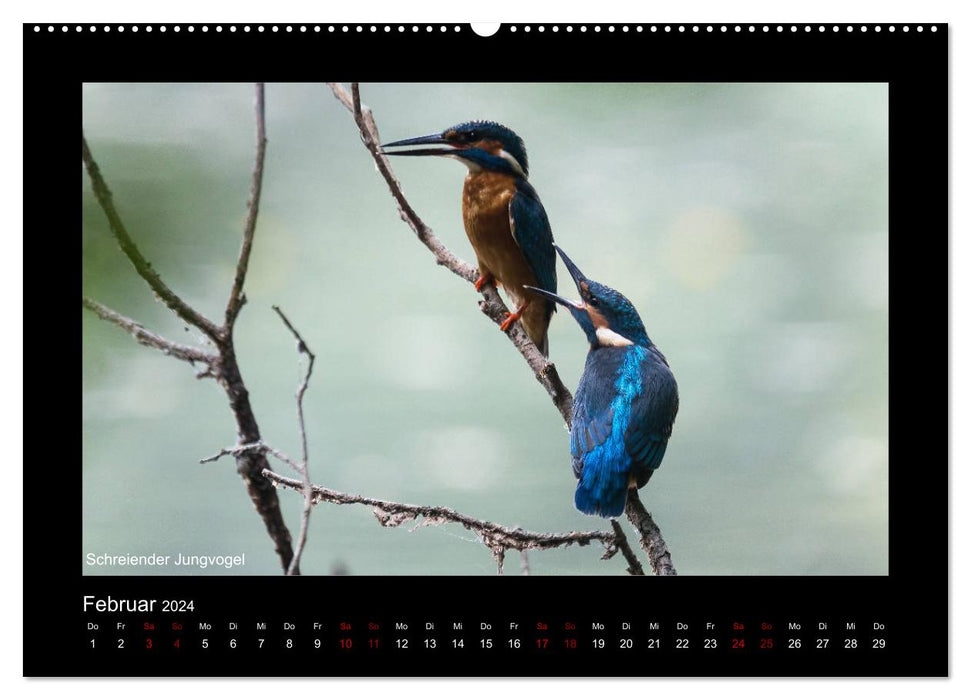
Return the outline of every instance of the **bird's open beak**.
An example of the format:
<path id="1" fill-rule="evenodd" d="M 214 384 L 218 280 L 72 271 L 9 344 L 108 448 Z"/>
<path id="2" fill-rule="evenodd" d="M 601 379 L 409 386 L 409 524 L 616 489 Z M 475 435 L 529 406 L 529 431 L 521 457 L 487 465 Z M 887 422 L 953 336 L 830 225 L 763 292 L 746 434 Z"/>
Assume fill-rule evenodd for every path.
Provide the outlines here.
<path id="1" fill-rule="evenodd" d="M 536 294 L 562 305 L 580 310 L 586 309 L 583 302 L 570 300 L 558 295 L 539 288 L 527 285 L 523 285 L 524 288 L 530 290 Z"/>
<path id="2" fill-rule="evenodd" d="M 440 144 L 449 145 L 449 142 L 439 134 L 431 134 L 429 135 L 416 137 L 397 141 L 381 145 L 382 151 L 387 155 L 425 156 L 428 155 L 448 155 L 454 152 L 455 148 L 422 148 L 409 150 L 389 152 L 384 149 L 395 147 L 427 145 L 436 145 Z"/>
<path id="3" fill-rule="evenodd" d="M 578 301 L 570 300 L 542 289 L 526 285 L 523 287 L 528 289 L 539 295 L 565 306 L 580 310 L 586 310 L 586 305 L 582 300 Z M 554 247 L 566 266 L 582 296 L 582 292 L 579 284 L 587 279 L 582 273 L 564 252 L 558 246 L 554 245 Z"/>
<path id="4" fill-rule="evenodd" d="M 581 282 L 588 280 L 573 262 L 564 252 L 559 246 L 554 245 L 554 247 L 570 273 L 578 289 L 582 295 Z"/>

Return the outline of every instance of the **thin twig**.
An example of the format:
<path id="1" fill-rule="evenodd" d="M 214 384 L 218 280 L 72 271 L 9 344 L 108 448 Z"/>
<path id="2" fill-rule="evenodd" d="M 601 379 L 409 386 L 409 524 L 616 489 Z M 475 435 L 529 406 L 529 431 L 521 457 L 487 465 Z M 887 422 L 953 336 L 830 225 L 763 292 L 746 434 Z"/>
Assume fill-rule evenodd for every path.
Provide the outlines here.
<path id="1" fill-rule="evenodd" d="M 380 149 L 380 136 L 370 109 L 361 104 L 358 83 L 352 83 L 350 94 L 341 83 L 328 83 L 336 98 L 351 111 L 364 143 L 386 183 L 398 207 L 399 215 L 434 256 L 438 265 L 443 266 L 469 283 L 473 283 L 478 277 L 478 271 L 471 265 L 453 254 L 421 219 L 404 196 L 401 186 L 394 174 L 387 156 Z M 559 377 L 555 365 L 545 358 L 532 342 L 519 323 L 514 323 L 506 333 L 533 371 L 537 379 L 546 390 L 565 421 L 569 423 L 572 410 L 572 396 Z M 508 309 L 493 285 L 484 285 L 480 292 L 483 298 L 479 303 L 480 310 L 499 326 L 508 317 Z"/>
<path id="2" fill-rule="evenodd" d="M 279 307 L 274 304 L 273 309 L 278 315 L 297 340 L 297 351 L 308 356 L 308 364 L 306 373 L 296 393 L 298 424 L 301 441 L 302 457 L 298 471 L 301 475 L 303 481 L 304 505 L 301 521 L 301 526 L 293 558 L 287 570 L 287 575 L 294 575 L 294 571 L 299 571 L 299 563 L 306 541 L 310 516 L 313 504 L 313 496 L 309 471 L 308 445 L 303 406 L 303 398 L 309 386 L 309 382 L 313 371 L 315 356 L 300 334 Z"/>
<path id="3" fill-rule="evenodd" d="M 521 575 L 525 576 L 529 576 L 531 573 L 530 568 L 530 564 L 527 551 L 520 551 Z"/>
<path id="4" fill-rule="evenodd" d="M 88 297 L 83 297 L 82 302 L 83 306 L 96 314 L 100 319 L 113 323 L 129 333 L 139 344 L 159 350 L 165 354 L 193 364 L 199 363 L 207 365 L 207 369 L 196 376 L 212 376 L 211 369 L 217 359 L 215 355 L 206 352 L 197 348 L 173 342 L 147 329 L 139 323 Z"/>
<path id="5" fill-rule="evenodd" d="M 168 287 L 142 254 L 129 235 L 113 203 L 112 195 L 102 176 L 99 168 L 92 156 L 85 138 L 82 134 L 82 158 L 92 183 L 93 192 L 108 220 L 110 229 L 125 255 L 133 265 L 138 273 L 162 301 L 182 319 L 196 327 L 212 339 L 218 345 L 221 341 L 220 329 L 211 321 L 187 303 Z"/>
<path id="6" fill-rule="evenodd" d="M 230 334 L 240 309 L 245 302 L 243 289 L 254 237 L 261 195 L 266 145 L 264 83 L 257 83 L 255 103 L 256 121 L 256 150 L 243 237 L 232 288 L 229 297 L 225 313 L 224 332 Z"/>
<path id="7" fill-rule="evenodd" d="M 253 443 L 243 444 L 221 449 L 218 453 L 198 460 L 200 464 L 212 463 L 217 461 L 224 456 L 231 456 L 236 457 L 248 453 L 269 454 L 292 468 L 299 473 L 300 467 L 298 462 L 285 453 L 270 446 L 261 440 Z"/>

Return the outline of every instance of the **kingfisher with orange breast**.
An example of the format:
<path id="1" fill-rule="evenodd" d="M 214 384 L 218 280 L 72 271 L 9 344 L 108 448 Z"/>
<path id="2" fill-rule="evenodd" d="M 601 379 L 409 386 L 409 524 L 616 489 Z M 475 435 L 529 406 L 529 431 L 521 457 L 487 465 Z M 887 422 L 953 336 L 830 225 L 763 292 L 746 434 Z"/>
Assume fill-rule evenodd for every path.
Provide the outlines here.
<path id="1" fill-rule="evenodd" d="M 382 149 L 410 146 L 433 146 L 437 147 L 385 152 L 389 155 L 427 156 L 447 156 L 463 162 L 469 170 L 464 183 L 462 206 L 465 229 L 477 257 L 479 277 L 474 283 L 477 291 L 487 284 L 501 286 L 511 299 L 514 309 L 499 328 L 505 332 L 519 319 L 527 334 L 545 356 L 549 352 L 547 330 L 556 305 L 551 299 L 534 292 L 533 288 L 556 294 L 556 256 L 553 246 L 553 236 L 546 212 L 536 192 L 528 181 L 528 161 L 523 140 L 509 128 L 493 121 L 471 121 L 448 128 L 439 133 L 382 144 Z"/>

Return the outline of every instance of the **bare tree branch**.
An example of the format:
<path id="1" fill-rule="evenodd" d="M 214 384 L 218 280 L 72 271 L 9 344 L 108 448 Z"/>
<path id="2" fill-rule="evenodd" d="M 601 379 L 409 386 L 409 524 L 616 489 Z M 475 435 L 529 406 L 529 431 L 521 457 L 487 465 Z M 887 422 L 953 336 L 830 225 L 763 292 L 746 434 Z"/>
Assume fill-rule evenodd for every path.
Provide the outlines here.
<path id="1" fill-rule="evenodd" d="M 309 382 L 313 371 L 315 356 L 302 337 L 279 307 L 275 305 L 272 307 L 297 340 L 297 351 L 308 356 L 308 366 L 304 377 L 296 392 L 298 424 L 301 442 L 302 456 L 298 471 L 303 479 L 304 507 L 301 520 L 301 526 L 293 558 L 287 570 L 287 575 L 294 575 L 294 571 L 299 571 L 299 563 L 306 541 L 310 516 L 313 504 L 313 494 L 310 480 L 308 454 L 308 445 L 303 406 L 303 398 L 309 386 Z"/>
<path id="2" fill-rule="evenodd" d="M 671 562 L 671 556 L 660 530 L 647 510 L 643 506 L 636 489 L 631 489 L 628 494 L 626 513 L 630 521 L 641 535 L 640 544 L 647 554 L 653 570 L 656 575 L 678 575 Z"/>
<path id="3" fill-rule="evenodd" d="M 110 229 L 124 253 L 139 274 L 163 302 L 182 319 L 198 328 L 218 344 L 221 339 L 220 329 L 211 321 L 193 308 L 168 287 L 135 245 L 114 206 L 112 195 L 100 172 L 99 167 L 92 157 L 86 140 L 82 134 L 82 158 L 92 183 L 93 192 L 108 220 Z"/>
<path id="4" fill-rule="evenodd" d="M 476 280 L 479 272 L 453 254 L 420 218 L 408 202 L 386 156 L 380 150 L 381 140 L 371 110 L 361 103 L 358 83 L 352 83 L 350 94 L 341 83 L 328 83 L 336 98 L 352 113 L 364 143 L 386 183 L 398 207 L 400 217 L 410 226 L 420 240 L 435 256 L 436 262 L 469 282 Z M 525 333 L 519 323 L 514 323 L 507 333 L 514 345 L 527 362 L 541 385 L 546 389 L 558 411 L 569 426 L 572 419 L 572 396 L 559 377 L 554 364 L 545 359 Z M 670 563 L 670 555 L 659 530 L 636 496 L 636 491 L 631 491 L 634 496 L 633 502 L 628 498 L 627 514 L 630 521 L 641 535 L 640 542 L 650 559 L 653 570 L 660 575 L 675 575 L 676 571 Z M 479 303 L 481 310 L 496 323 L 501 325 L 509 311 L 492 285 L 485 285 L 481 291 L 483 298 Z M 628 558 L 632 575 L 641 566 Z M 615 524 L 615 533 L 620 528 Z"/>
<path id="5" fill-rule="evenodd" d="M 374 159 L 379 171 L 386 181 L 399 209 L 399 215 L 412 229 L 421 241 L 435 256 L 438 264 L 445 267 L 472 284 L 478 276 L 477 269 L 453 254 L 421 219 L 404 196 L 399 182 L 394 175 L 387 157 L 380 150 L 380 137 L 370 109 L 361 105 L 357 83 L 352 83 L 353 94 L 349 96 L 342 84 L 330 83 L 330 87 L 338 98 L 351 112 L 360 130 L 361 138 Z"/>
<path id="6" fill-rule="evenodd" d="M 235 352 L 233 333 L 236 315 L 242 304 L 242 288 L 247 270 L 258 206 L 258 198 L 261 187 L 263 160 L 262 152 L 265 147 L 265 130 L 263 112 L 263 84 L 256 84 L 257 155 L 254 162 L 253 182 L 243 243 L 237 265 L 231 297 L 227 304 L 227 317 L 233 321 L 222 329 L 221 359 L 219 376 L 230 402 L 231 409 L 236 419 L 239 444 L 250 444 L 261 441 L 260 430 L 249 400 L 249 394 L 242 378 Z M 293 556 L 291 535 L 284 522 L 275 488 L 263 475 L 263 470 L 270 468 L 265 455 L 257 452 L 243 452 L 236 456 L 237 470 L 247 487 L 248 492 L 274 542 L 284 570 L 289 571 Z M 292 573 L 299 574 L 299 567 Z"/>
<path id="7" fill-rule="evenodd" d="M 611 518 L 610 522 L 614 531 L 618 548 L 627 560 L 629 565 L 627 571 L 632 575 L 636 575 L 641 576 L 645 575 L 643 568 L 630 546 L 620 525 L 615 519 Z"/>
<path id="8" fill-rule="evenodd" d="M 255 231 L 261 195 L 266 144 L 264 83 L 256 83 L 256 153 L 252 177 L 242 244 L 239 255 L 233 284 L 225 312 L 224 333 L 231 333 L 236 318 L 245 300 L 243 289 Z"/>
<path id="9" fill-rule="evenodd" d="M 113 204 L 111 194 L 82 134 L 82 158 L 91 179 L 95 196 L 108 219 L 113 234 L 138 273 L 161 299 L 181 318 L 197 327 L 214 341 L 218 351 L 208 373 L 215 377 L 226 392 L 237 426 L 238 442 L 243 445 L 261 442 L 260 432 L 239 367 L 234 348 L 233 329 L 236 316 L 243 302 L 242 290 L 253 240 L 261 186 L 265 145 L 265 128 L 263 114 L 263 87 L 260 83 L 256 89 L 257 151 L 242 247 L 237 264 L 232 291 L 227 306 L 226 326 L 220 328 L 173 292 L 144 258 L 130 237 Z M 270 467 L 264 453 L 250 450 L 236 454 L 237 469 L 277 551 L 284 571 L 294 568 L 293 573 L 299 573 L 299 567 L 291 567 L 293 552 L 290 533 L 283 519 L 275 486 L 262 473 Z"/>
<path id="10" fill-rule="evenodd" d="M 137 322 L 90 298 L 84 297 L 82 301 L 83 306 L 92 311 L 100 318 L 118 326 L 130 334 L 139 343 L 145 346 L 160 350 L 165 354 L 187 362 L 191 364 L 199 363 L 207 365 L 207 370 L 200 376 L 212 376 L 208 370 L 215 362 L 218 357 L 197 348 L 173 342 L 147 329 Z"/>
<path id="11" fill-rule="evenodd" d="M 437 263 L 472 284 L 479 277 L 478 272 L 474 267 L 453 254 L 421 219 L 404 196 L 401 186 L 394 175 L 388 159 L 380 149 L 380 136 L 370 109 L 361 104 L 358 84 L 353 82 L 351 94 L 340 83 L 328 83 L 336 98 L 351 111 L 364 143 L 386 183 L 398 207 L 400 216 L 435 257 Z M 544 387 L 564 419 L 569 423 L 572 409 L 572 395 L 560 379 L 554 364 L 544 357 L 528 337 L 518 321 L 509 328 L 507 335 L 533 371 L 537 379 Z M 484 285 L 480 292 L 483 298 L 479 303 L 481 311 L 499 326 L 508 316 L 508 309 L 493 285 Z"/>
<path id="12" fill-rule="evenodd" d="M 273 541 L 284 571 L 288 569 L 293 557 L 292 540 L 281 513 L 276 489 L 263 475 L 262 471 L 270 466 L 264 454 L 246 451 L 236 455 L 237 472 L 243 480 L 249 495 Z M 251 444 L 261 441 L 260 430 L 250 403 L 248 392 L 240 372 L 231 341 L 221 349 L 218 377 L 229 399 L 230 407 L 236 421 L 239 444 Z"/>
<path id="13" fill-rule="evenodd" d="M 610 559 L 620 550 L 617 535 L 603 531 L 594 531 L 559 533 L 535 533 L 516 528 L 510 528 L 459 513 L 448 507 L 414 505 L 343 493 L 315 484 L 311 486 L 313 491 L 313 503 L 327 502 L 339 505 L 360 504 L 373 507 L 375 516 L 383 527 L 396 527 L 421 517 L 416 526 L 439 525 L 445 523 L 456 523 L 477 534 L 483 545 L 490 549 L 500 566 L 506 550 L 542 550 L 572 545 L 584 546 L 595 541 L 601 542 L 606 549 L 601 559 Z M 268 470 L 265 475 L 278 485 L 297 490 L 303 490 L 302 482 Z M 270 451 L 266 445 L 253 445 L 249 449 Z"/>
<path id="14" fill-rule="evenodd" d="M 483 544 L 489 548 L 497 563 L 498 573 L 502 575 L 506 548 L 521 551 L 522 575 L 530 575 L 529 562 L 525 552 L 529 549 L 546 549 L 574 544 L 585 545 L 594 540 L 600 540 L 608 549 L 600 559 L 607 560 L 620 551 L 628 563 L 627 571 L 632 575 L 644 575 L 643 569 L 618 523 L 612 519 L 613 535 L 604 531 L 572 532 L 565 535 L 528 533 L 518 528 L 509 528 L 463 515 L 445 507 L 421 506 L 351 495 L 316 485 L 311 485 L 313 496 L 312 506 L 324 501 L 341 505 L 350 504 L 374 505 L 376 517 L 384 527 L 394 527 L 421 516 L 425 518 L 421 525 L 436 525 L 446 522 L 459 523 L 481 535 Z M 211 463 L 225 456 L 235 456 L 248 451 L 270 454 L 299 473 L 300 465 L 287 454 L 261 441 L 257 443 L 224 448 L 217 454 L 200 460 L 200 463 Z M 305 490 L 305 484 L 268 470 L 265 475 L 279 485 L 297 490 Z M 487 535 L 496 530 L 511 539 L 495 538 Z"/>

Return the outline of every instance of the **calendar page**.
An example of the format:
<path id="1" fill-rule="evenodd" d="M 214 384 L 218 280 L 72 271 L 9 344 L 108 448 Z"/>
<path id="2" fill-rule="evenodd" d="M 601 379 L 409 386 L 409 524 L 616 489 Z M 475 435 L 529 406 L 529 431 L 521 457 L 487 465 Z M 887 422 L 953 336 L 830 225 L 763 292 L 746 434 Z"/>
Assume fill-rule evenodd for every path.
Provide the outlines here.
<path id="1" fill-rule="evenodd" d="M 602 24 L 501 25 L 297 24 L 24 25 L 26 210 L 54 214 L 58 239 L 25 232 L 25 242 L 48 271 L 28 282 L 25 297 L 54 300 L 59 361 L 40 375 L 70 396 L 57 512 L 26 507 L 28 545 L 35 522 L 54 520 L 63 536 L 41 548 L 25 546 L 28 608 L 42 570 L 65 585 L 45 609 L 72 642 L 52 656 L 26 627 L 25 675 L 290 675 L 322 675 L 587 675 L 598 658 L 596 675 L 947 675 L 947 440 L 929 440 L 946 409 L 909 330 L 947 312 L 942 264 L 947 230 L 947 24 Z M 939 636 L 936 647 L 915 644 L 917 624 Z"/>

